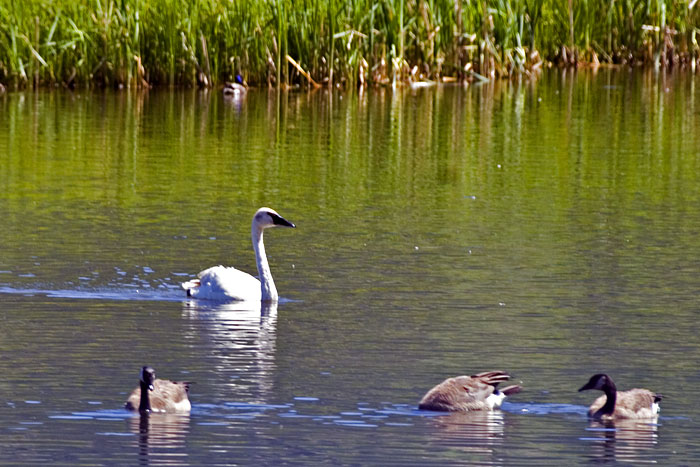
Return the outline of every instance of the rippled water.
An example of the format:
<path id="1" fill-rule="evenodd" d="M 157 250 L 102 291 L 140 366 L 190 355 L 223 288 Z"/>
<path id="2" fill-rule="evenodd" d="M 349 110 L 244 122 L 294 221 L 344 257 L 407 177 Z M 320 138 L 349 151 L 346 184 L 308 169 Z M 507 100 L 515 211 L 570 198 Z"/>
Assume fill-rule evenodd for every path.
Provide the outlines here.
<path id="1" fill-rule="evenodd" d="M 689 465 L 700 455 L 697 395 L 692 392 L 700 381 L 697 306 L 700 248 L 700 138 L 695 77 L 605 71 L 597 74 L 548 74 L 536 82 L 349 95 L 252 93 L 243 101 L 227 101 L 217 94 L 191 92 L 109 93 L 12 93 L 0 98 L 0 337 L 0 463 L 121 464 L 382 464 L 551 465 L 613 462 Z M 298 225 L 298 229 L 267 231 L 266 246 L 282 301 L 274 308 L 198 302 L 184 298 L 178 284 L 205 267 L 221 263 L 255 271 L 249 231 L 251 215 L 267 204 Z M 443 415 L 416 410 L 419 397 L 445 377 L 491 369 L 506 369 L 525 387 L 497 412 Z M 605 425 L 587 422 L 585 409 L 597 394 L 576 392 L 592 373 L 607 371 L 621 388 L 646 387 L 665 395 L 658 423 L 630 422 Z M 162 378 L 192 381 L 192 414 L 135 416 L 121 408 L 143 364 L 151 364 Z"/>

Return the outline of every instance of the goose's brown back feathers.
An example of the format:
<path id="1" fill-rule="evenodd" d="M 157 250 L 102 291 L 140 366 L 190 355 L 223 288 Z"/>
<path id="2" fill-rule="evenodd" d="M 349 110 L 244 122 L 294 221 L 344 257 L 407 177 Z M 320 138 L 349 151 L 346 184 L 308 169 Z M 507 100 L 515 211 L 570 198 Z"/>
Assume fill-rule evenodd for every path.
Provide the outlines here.
<path id="1" fill-rule="evenodd" d="M 141 376 L 140 385 L 132 391 L 125 404 L 125 408 L 128 410 L 145 412 L 149 411 L 158 412 L 189 412 L 191 409 L 191 404 L 188 397 L 190 382 L 177 382 L 161 379 L 155 379 L 155 371 L 149 367 L 143 367 L 141 371 Z M 142 399 L 142 390 L 147 392 L 147 398 Z"/>
<path id="2" fill-rule="evenodd" d="M 657 416 L 659 409 L 658 403 L 662 396 L 651 391 L 637 388 L 625 391 L 618 391 L 614 382 L 608 375 L 600 373 L 592 376 L 586 384 L 580 388 L 579 392 L 587 390 L 602 390 L 604 394 L 596 399 L 590 407 L 588 413 L 591 418 L 608 420 L 617 419 L 640 419 L 653 418 Z"/>
<path id="3" fill-rule="evenodd" d="M 490 371 L 468 376 L 460 376 L 447 379 L 427 392 L 419 404 L 419 408 L 424 410 L 447 411 L 465 411 L 492 410 L 499 407 L 506 396 L 520 392 L 522 386 L 516 385 L 509 386 L 499 391 L 497 387 L 499 383 L 509 380 L 510 376 L 504 371 Z"/>
<path id="4" fill-rule="evenodd" d="M 601 414 L 601 418 L 631 419 L 652 418 L 656 416 L 657 412 L 653 410 L 653 405 L 661 400 L 661 396 L 653 392 L 646 389 L 635 388 L 625 391 L 617 391 L 616 401 L 614 411 L 612 415 Z M 589 417 L 595 417 L 598 412 L 605 404 L 607 397 L 604 393 L 594 401 L 591 405 L 588 412 Z"/>

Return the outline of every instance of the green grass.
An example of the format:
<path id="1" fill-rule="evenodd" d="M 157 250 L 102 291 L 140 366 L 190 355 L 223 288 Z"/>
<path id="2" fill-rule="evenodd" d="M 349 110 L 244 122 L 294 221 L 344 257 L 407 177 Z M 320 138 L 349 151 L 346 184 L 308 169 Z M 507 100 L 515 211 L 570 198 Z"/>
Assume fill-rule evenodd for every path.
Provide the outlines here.
<path id="1" fill-rule="evenodd" d="M 0 83 L 16 87 L 57 84 L 69 86 L 218 85 L 240 73 L 253 85 L 309 85 L 309 80 L 286 59 L 288 55 L 317 82 L 356 86 L 358 81 L 386 83 L 416 79 L 495 77 L 527 72 L 543 59 L 554 63 L 595 62 L 646 64 L 670 66 L 698 60 L 699 5 L 665 0 L 267 0 L 0 0 Z"/>

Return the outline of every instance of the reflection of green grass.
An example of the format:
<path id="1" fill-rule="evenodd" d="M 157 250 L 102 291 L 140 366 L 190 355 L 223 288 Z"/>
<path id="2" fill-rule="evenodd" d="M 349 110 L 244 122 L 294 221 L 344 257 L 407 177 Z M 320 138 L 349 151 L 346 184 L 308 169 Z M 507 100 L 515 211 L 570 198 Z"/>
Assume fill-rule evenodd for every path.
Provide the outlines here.
<path id="1" fill-rule="evenodd" d="M 254 85 L 308 82 L 285 58 L 289 55 L 318 82 L 331 81 L 354 85 L 359 78 L 380 83 L 412 76 L 434 78 L 443 75 L 465 78 L 473 71 L 481 76 L 508 75 L 535 65 L 541 56 L 549 60 L 596 60 L 615 62 L 645 61 L 663 64 L 672 59 L 696 58 L 698 47 L 695 38 L 698 8 L 689 9 L 686 3 L 667 0 L 622 1 L 600 0 L 405 0 L 303 1 L 281 0 L 265 2 L 250 0 L 1 0 L 0 5 L 0 82 L 23 86 L 33 83 L 97 84 L 110 86 L 152 84 L 210 85 L 230 79 L 239 71 Z"/>

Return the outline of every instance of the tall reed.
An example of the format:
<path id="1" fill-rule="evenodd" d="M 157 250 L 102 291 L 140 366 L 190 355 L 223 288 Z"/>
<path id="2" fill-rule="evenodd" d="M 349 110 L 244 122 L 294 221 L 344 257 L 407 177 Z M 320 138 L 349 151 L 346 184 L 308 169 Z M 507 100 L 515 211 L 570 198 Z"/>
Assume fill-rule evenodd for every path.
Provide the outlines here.
<path id="1" fill-rule="evenodd" d="M 218 85 L 240 73 L 250 84 L 281 86 L 321 83 L 354 86 L 359 82 L 386 83 L 447 77 L 455 79 L 489 78 L 526 72 L 540 65 L 541 60 L 565 64 L 592 62 L 647 64 L 670 66 L 697 61 L 700 18 L 695 0 L 684 2 L 674 0 L 243 0 L 0 0 L 0 83 L 18 87 L 54 84 L 72 86 Z"/>

